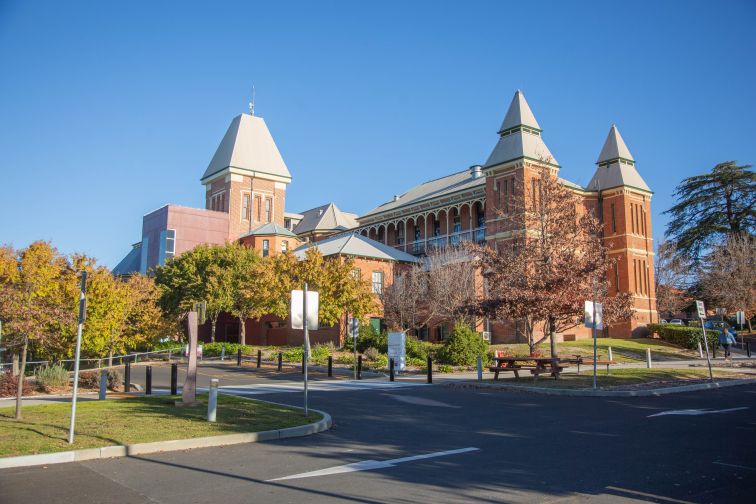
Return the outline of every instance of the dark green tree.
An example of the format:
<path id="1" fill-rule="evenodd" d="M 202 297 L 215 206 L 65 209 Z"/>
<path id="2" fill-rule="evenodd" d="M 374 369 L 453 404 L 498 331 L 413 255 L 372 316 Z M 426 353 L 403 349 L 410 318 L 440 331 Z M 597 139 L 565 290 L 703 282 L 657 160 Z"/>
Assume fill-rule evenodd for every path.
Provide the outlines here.
<path id="1" fill-rule="evenodd" d="M 756 174 L 750 170 L 752 165 L 737 165 L 735 161 L 728 161 L 716 165 L 710 173 L 686 178 L 679 184 L 674 193 L 677 203 L 665 213 L 672 217 L 665 234 L 674 243 L 678 254 L 686 258 L 697 261 L 703 256 L 717 243 L 725 243 L 731 236 L 744 236 L 753 235 L 756 219 L 754 204 L 756 200 Z"/>

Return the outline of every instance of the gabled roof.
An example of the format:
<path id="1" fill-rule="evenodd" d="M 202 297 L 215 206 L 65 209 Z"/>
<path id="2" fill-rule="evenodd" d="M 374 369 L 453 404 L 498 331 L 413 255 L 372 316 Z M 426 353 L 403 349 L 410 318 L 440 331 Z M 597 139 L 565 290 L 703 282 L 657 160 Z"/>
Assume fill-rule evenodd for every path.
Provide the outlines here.
<path id="1" fill-rule="evenodd" d="M 484 166 L 490 167 L 519 159 L 525 158 L 558 166 L 557 162 L 544 142 L 541 135 L 541 129 L 532 112 L 522 92 L 518 90 L 515 94 L 499 131 L 500 138 Z"/>
<path id="2" fill-rule="evenodd" d="M 291 181 L 291 176 L 269 131 L 263 118 L 245 114 L 241 114 L 232 120 L 230 125 L 201 180 L 205 182 L 228 169 L 238 173 L 243 173 L 263 178 L 270 178 L 287 183 Z"/>
<path id="3" fill-rule="evenodd" d="M 294 251 L 294 255 L 300 260 L 305 258 L 306 250 L 312 247 L 316 247 L 324 257 L 336 255 L 340 255 L 369 258 L 391 261 L 413 263 L 418 262 L 418 259 L 411 255 L 399 250 L 366 237 L 359 234 L 345 234 L 301 246 Z"/>
<path id="4" fill-rule="evenodd" d="M 481 176 L 476 177 L 470 169 L 447 175 L 447 176 L 425 182 L 410 189 L 406 192 L 383 204 L 369 211 L 360 217 L 360 219 L 379 213 L 401 207 L 418 203 L 440 197 L 451 193 L 485 185 L 485 177 Z"/>
<path id="5" fill-rule="evenodd" d="M 268 223 L 262 225 L 243 235 L 240 238 L 247 236 L 256 236 L 267 235 L 284 236 L 297 238 L 295 234 L 289 230 L 275 223 Z"/>
<path id="6" fill-rule="evenodd" d="M 635 167 L 635 161 L 616 127 L 612 125 L 599 157 L 597 169 L 587 187 L 590 191 L 604 190 L 616 187 L 625 186 L 648 192 L 652 192 Z"/>
<path id="7" fill-rule="evenodd" d="M 302 218 L 293 230 L 295 234 L 299 235 L 313 231 L 344 230 L 350 229 L 357 226 L 356 214 L 341 211 L 334 203 L 330 203 L 308 210 L 302 213 Z"/>
<path id="8" fill-rule="evenodd" d="M 616 125 L 612 125 L 598 159 L 597 163 L 601 163 L 621 158 L 626 160 L 635 161 L 631 154 L 617 128 Z"/>
<path id="9" fill-rule="evenodd" d="M 116 276 L 124 276 L 139 272 L 140 271 L 141 253 L 141 241 L 132 246 L 132 248 L 129 252 L 112 270 L 112 274 Z"/>

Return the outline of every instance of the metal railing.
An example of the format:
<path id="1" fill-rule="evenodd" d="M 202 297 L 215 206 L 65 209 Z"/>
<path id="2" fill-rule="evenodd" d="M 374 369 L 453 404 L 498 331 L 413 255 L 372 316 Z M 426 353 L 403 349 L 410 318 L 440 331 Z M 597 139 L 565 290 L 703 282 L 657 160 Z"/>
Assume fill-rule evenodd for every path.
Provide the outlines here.
<path id="1" fill-rule="evenodd" d="M 412 242 L 392 245 L 393 247 L 414 255 L 422 255 L 432 248 L 443 248 L 447 246 L 455 246 L 467 242 L 484 243 L 486 238 L 485 227 L 481 227 L 470 230 L 464 230 L 446 235 L 430 237 Z"/>
<path id="2" fill-rule="evenodd" d="M 112 366 L 118 366 L 122 365 L 126 362 L 137 363 L 141 360 L 142 361 L 167 360 L 169 362 L 176 359 L 183 359 L 182 346 L 178 346 L 174 348 L 145 352 L 136 352 L 120 355 L 114 355 L 112 358 Z M 110 360 L 109 356 L 100 358 L 84 358 L 80 359 L 80 369 L 84 370 L 97 369 L 108 367 Z M 46 360 L 39 361 L 27 361 L 27 370 L 36 368 L 50 365 L 52 361 Z M 73 369 L 74 365 L 74 359 L 65 359 L 55 362 L 63 367 Z M 13 367 L 12 362 L 0 363 L 0 372 Z"/>

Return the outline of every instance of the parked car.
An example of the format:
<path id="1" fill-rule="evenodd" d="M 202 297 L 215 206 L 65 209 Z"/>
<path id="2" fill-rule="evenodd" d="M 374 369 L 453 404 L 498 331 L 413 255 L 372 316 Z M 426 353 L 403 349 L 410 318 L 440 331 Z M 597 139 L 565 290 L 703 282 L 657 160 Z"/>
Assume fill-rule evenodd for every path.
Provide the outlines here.
<path id="1" fill-rule="evenodd" d="M 671 319 L 669 322 L 669 324 L 674 325 L 684 325 L 683 321 L 680 319 Z"/>

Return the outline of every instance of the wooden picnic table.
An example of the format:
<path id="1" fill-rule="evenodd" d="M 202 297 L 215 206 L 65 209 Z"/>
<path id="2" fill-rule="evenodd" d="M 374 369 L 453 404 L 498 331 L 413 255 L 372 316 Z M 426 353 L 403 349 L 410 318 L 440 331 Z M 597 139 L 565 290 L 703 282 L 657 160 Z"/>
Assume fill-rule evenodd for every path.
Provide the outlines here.
<path id="1" fill-rule="evenodd" d="M 563 370 L 567 367 L 564 362 L 558 358 L 545 357 L 495 357 L 496 366 L 491 367 L 488 369 L 494 373 L 494 380 L 498 380 L 499 373 L 504 372 L 513 372 L 516 378 L 519 378 L 519 371 L 528 369 L 536 380 L 540 374 L 549 374 L 557 380 Z M 529 363 L 534 362 L 534 365 L 525 365 L 517 363 Z"/>

